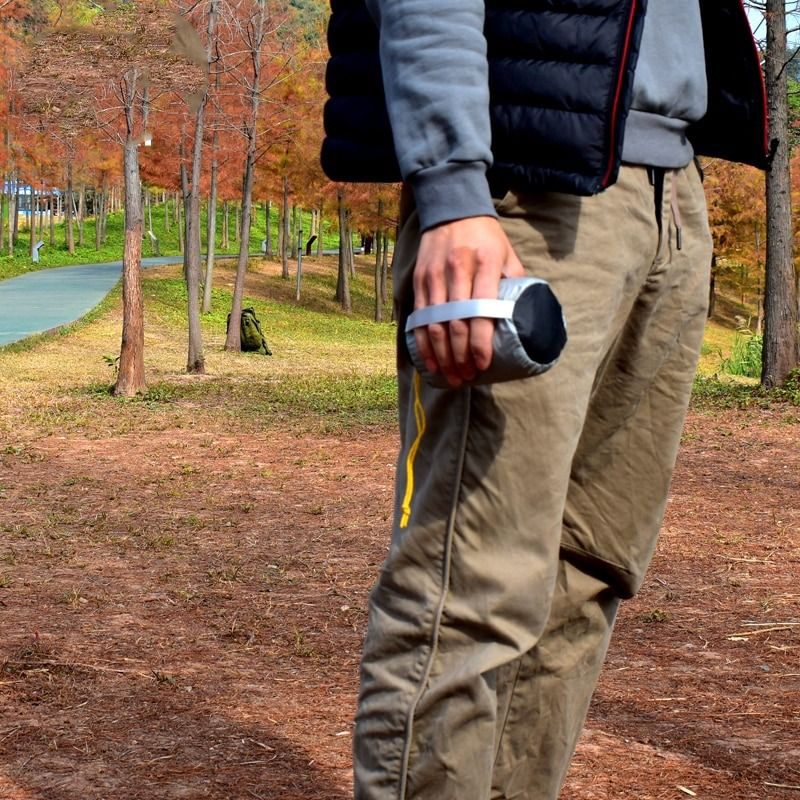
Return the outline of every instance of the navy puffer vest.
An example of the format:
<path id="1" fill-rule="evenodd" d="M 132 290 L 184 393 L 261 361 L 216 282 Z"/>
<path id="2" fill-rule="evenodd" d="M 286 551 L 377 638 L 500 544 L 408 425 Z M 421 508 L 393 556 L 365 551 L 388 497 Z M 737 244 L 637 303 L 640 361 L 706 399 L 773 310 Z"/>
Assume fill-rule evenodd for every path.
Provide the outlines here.
<path id="1" fill-rule="evenodd" d="M 595 194 L 615 181 L 620 164 L 624 126 L 632 96 L 633 76 L 644 17 L 645 0 L 487 0 L 485 29 L 489 62 L 493 165 L 488 175 L 494 197 L 510 189 L 525 191 L 560 191 L 583 195 Z M 327 87 L 330 97 L 325 109 L 326 138 L 322 150 L 322 164 L 327 176 L 336 181 L 389 182 L 401 180 L 385 106 L 378 49 L 378 31 L 362 0 L 333 0 L 329 34 L 330 59 L 327 72 Z M 708 115 L 690 131 L 696 153 L 766 166 L 766 103 L 758 58 L 740 0 L 701 0 L 709 87 Z"/>

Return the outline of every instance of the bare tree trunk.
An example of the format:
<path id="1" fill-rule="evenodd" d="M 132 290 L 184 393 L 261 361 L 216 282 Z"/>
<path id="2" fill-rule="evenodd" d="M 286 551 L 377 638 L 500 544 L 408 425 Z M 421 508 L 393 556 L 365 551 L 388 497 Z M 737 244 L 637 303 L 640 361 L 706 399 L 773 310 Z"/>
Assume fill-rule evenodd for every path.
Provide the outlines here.
<path id="1" fill-rule="evenodd" d="M 239 253 L 232 305 L 225 345 L 225 349 L 229 351 L 241 351 L 241 314 L 245 277 L 248 265 L 248 247 L 251 219 L 252 188 L 254 181 L 255 149 L 256 133 L 254 124 L 250 134 L 250 145 L 246 156 L 242 204 L 242 231 L 239 244 Z M 253 104 L 257 107 L 257 100 L 253 100 Z M 254 111 L 253 117 L 257 116 Z"/>
<path id="2" fill-rule="evenodd" d="M 45 214 L 47 206 L 47 202 L 45 199 L 46 188 L 45 181 L 41 180 L 40 198 L 38 206 L 39 218 L 38 239 L 43 241 L 45 233 Z"/>
<path id="3" fill-rule="evenodd" d="M 388 252 L 389 239 L 384 229 L 382 240 L 382 256 L 381 279 L 381 302 L 385 305 L 388 298 L 388 287 L 387 289 L 389 267 Z"/>
<path id="4" fill-rule="evenodd" d="M 278 256 L 282 261 L 285 248 L 284 242 L 285 240 L 284 229 L 284 222 L 283 203 L 281 200 L 281 204 L 278 208 L 278 221 L 277 242 Z"/>
<path id="5" fill-rule="evenodd" d="M 767 41 L 765 59 L 765 73 L 769 110 L 769 135 L 772 142 L 777 144 L 766 178 L 767 234 L 764 343 L 761 382 L 765 387 L 782 386 L 790 372 L 800 364 L 800 336 L 798 328 L 797 277 L 793 262 L 793 243 L 791 209 L 790 152 L 788 110 L 786 10 L 784 0 L 766 0 L 766 21 Z"/>
<path id="6" fill-rule="evenodd" d="M 385 226 L 383 217 L 384 213 L 384 203 L 381 198 L 378 203 L 378 214 L 379 220 L 375 236 L 375 246 L 376 250 L 375 255 L 376 263 L 375 265 L 376 273 L 379 277 L 378 283 L 376 287 L 376 293 L 379 301 L 382 307 L 385 302 L 385 288 L 382 263 L 383 263 L 383 244 L 386 236 L 385 231 Z"/>
<path id="7" fill-rule="evenodd" d="M 102 213 L 103 195 L 101 190 L 99 187 L 95 187 L 94 204 L 95 228 L 95 246 L 96 250 L 100 250 L 102 233 Z"/>
<path id="8" fill-rule="evenodd" d="M 354 256 L 352 228 L 352 212 L 350 209 L 346 209 L 345 219 L 346 225 L 347 260 L 350 277 L 354 278 L 356 275 Z"/>
<path id="9" fill-rule="evenodd" d="M 202 312 L 207 314 L 211 312 L 212 306 L 213 273 L 215 261 L 216 239 L 217 197 L 218 163 L 214 154 L 211 170 L 211 183 L 207 217 L 207 253 Z"/>
<path id="10" fill-rule="evenodd" d="M 8 204 L 8 236 L 7 243 L 9 256 L 13 257 L 14 253 L 13 221 L 15 201 L 15 191 L 9 185 Z"/>
<path id="11" fill-rule="evenodd" d="M 43 187 L 40 191 L 40 195 L 35 200 L 34 206 L 35 210 L 35 214 L 34 218 L 37 222 L 36 227 L 36 235 L 37 241 L 41 239 L 43 235 L 44 215 L 43 207 L 42 207 L 41 202 L 44 192 Z"/>
<path id="12" fill-rule="evenodd" d="M 164 230 L 165 234 L 168 234 L 170 230 L 170 204 L 169 195 L 165 193 L 164 204 Z"/>
<path id="13" fill-rule="evenodd" d="M 375 237 L 376 247 L 376 257 L 374 275 L 375 309 L 374 318 L 376 322 L 382 322 L 383 316 L 383 307 L 381 289 L 381 263 L 382 243 L 380 230 L 378 230 Z"/>
<path id="14" fill-rule="evenodd" d="M 298 230 L 298 208 L 296 204 L 292 204 L 292 216 L 291 235 L 292 243 L 291 254 L 290 258 L 294 261 L 297 257 L 298 247 L 298 238 L 297 234 Z"/>
<path id="15" fill-rule="evenodd" d="M 227 251 L 230 245 L 229 238 L 229 205 L 228 200 L 223 200 L 223 215 L 222 238 L 221 247 Z"/>
<path id="16" fill-rule="evenodd" d="M 8 209 L 8 205 L 7 196 L 5 192 L 5 186 L 0 194 L 0 253 L 2 253 L 5 248 L 5 233 L 6 217 Z M 5 175 L 3 176 L 4 184 L 6 181 Z"/>
<path id="17" fill-rule="evenodd" d="M 187 219 L 186 278 L 188 301 L 188 347 L 187 372 L 194 374 L 201 374 L 205 372 L 202 336 L 200 321 L 200 258 L 200 189 L 205 111 L 208 99 L 208 88 L 206 87 L 197 109 L 195 117 L 195 134 L 193 146 L 191 189 L 188 198 Z M 211 49 L 214 38 L 217 11 L 216 2 L 212 0 L 209 10 L 207 29 L 206 57 L 210 64 L 211 58 Z M 209 247 L 209 251 L 213 251 L 213 247 Z"/>
<path id="18" fill-rule="evenodd" d="M 108 176 L 106 172 L 103 172 L 102 186 L 101 219 L 101 229 L 100 244 L 105 245 L 107 234 L 107 225 L 109 201 L 109 191 Z"/>
<path id="19" fill-rule="evenodd" d="M 34 195 L 35 191 L 33 185 L 31 184 L 30 206 L 29 213 L 29 255 L 31 260 L 33 261 L 35 251 L 36 237 L 36 223 L 35 212 Z"/>
<path id="20" fill-rule="evenodd" d="M 19 235 L 19 219 L 21 204 L 20 200 L 21 194 L 20 180 L 18 175 L 17 178 L 15 192 L 15 199 L 13 207 L 13 222 L 12 239 L 15 245 L 17 243 Z"/>
<path id="21" fill-rule="evenodd" d="M 176 211 L 178 231 L 178 246 L 180 254 L 185 255 L 185 230 L 183 222 L 183 203 L 179 193 L 176 193 L 176 197 L 175 201 L 176 205 Z M 182 169 L 185 170 L 185 166 L 182 165 Z"/>
<path id="22" fill-rule="evenodd" d="M 345 249 L 344 245 L 345 235 L 345 224 L 343 202 L 344 204 L 344 194 L 342 190 L 337 190 L 337 212 L 339 240 L 338 245 L 338 262 L 337 281 L 335 293 L 335 299 L 341 303 L 343 296 L 343 268 L 345 261 Z"/>
<path id="23" fill-rule="evenodd" d="M 68 252 L 72 255 L 75 251 L 73 220 L 73 197 L 72 174 L 72 160 L 68 158 L 67 165 L 67 183 L 64 201 L 65 206 L 66 224 L 65 228 L 66 236 L 66 244 Z"/>
<path id="24" fill-rule="evenodd" d="M 185 124 L 181 131 L 179 150 L 179 179 L 181 190 L 181 200 L 184 210 L 187 206 L 188 196 L 190 191 L 188 175 L 186 166 L 185 149 Z M 188 243 L 192 228 L 191 224 L 191 220 L 187 214 L 185 226 L 180 228 L 182 235 L 182 243 L 181 252 L 183 255 L 183 273 L 184 279 L 186 282 L 188 253 L 189 247 Z"/>
<path id="25" fill-rule="evenodd" d="M 267 258 L 272 258 L 273 253 L 272 246 L 271 221 L 272 211 L 272 205 L 270 200 L 267 200 L 266 205 L 266 210 L 265 214 L 266 220 L 265 241 L 266 243 L 265 250 L 265 254 Z"/>
<path id="26" fill-rule="evenodd" d="M 124 148 L 125 204 L 125 239 L 123 263 L 123 323 L 119 370 L 114 390 L 115 395 L 133 396 L 144 391 L 145 383 L 143 350 L 144 346 L 143 303 L 141 281 L 141 248 L 143 224 L 137 141 L 129 135 Z"/>
<path id="27" fill-rule="evenodd" d="M 266 10 L 264 2 L 259 2 L 258 9 L 248 28 L 249 49 L 252 71 L 252 80 L 250 86 L 250 118 L 246 124 L 247 149 L 243 179 L 241 232 L 236 277 L 225 348 L 230 351 L 241 351 L 240 325 L 244 285 L 248 262 L 251 219 L 252 195 L 257 147 L 257 127 L 260 98 L 261 52 L 264 37 Z"/>
<path id="28" fill-rule="evenodd" d="M 336 298 L 345 312 L 350 313 L 352 308 L 350 289 L 350 270 L 347 237 L 349 233 L 347 214 L 344 203 L 344 192 L 340 189 L 337 193 L 340 238 L 339 245 L 339 266 Z"/>
<path id="29" fill-rule="evenodd" d="M 84 245 L 84 225 L 86 208 L 85 185 L 82 184 L 79 192 L 78 215 L 78 243 L 82 248 Z"/>
<path id="30" fill-rule="evenodd" d="M 14 217 L 16 213 L 15 209 L 17 193 L 16 187 L 12 189 L 12 185 L 9 181 L 8 194 L 8 254 L 13 257 L 14 253 Z M 11 180 L 13 181 L 15 173 L 11 172 Z"/>
<path id="31" fill-rule="evenodd" d="M 302 226 L 296 230 L 295 235 L 297 240 L 296 255 L 296 299 L 299 303 L 301 295 L 302 267 L 303 252 L 302 241 Z"/>
<path id="32" fill-rule="evenodd" d="M 283 176 L 283 189 L 282 208 L 281 223 L 282 227 L 281 234 L 281 245 L 282 277 L 288 280 L 289 276 L 288 260 L 289 240 L 290 236 L 289 229 L 289 204 L 288 199 L 289 195 L 288 182 L 288 176 Z"/>
<path id="33" fill-rule="evenodd" d="M 54 200 L 54 194 L 51 188 L 48 204 L 49 214 L 49 243 L 51 247 L 55 247 L 55 214 L 56 210 Z"/>

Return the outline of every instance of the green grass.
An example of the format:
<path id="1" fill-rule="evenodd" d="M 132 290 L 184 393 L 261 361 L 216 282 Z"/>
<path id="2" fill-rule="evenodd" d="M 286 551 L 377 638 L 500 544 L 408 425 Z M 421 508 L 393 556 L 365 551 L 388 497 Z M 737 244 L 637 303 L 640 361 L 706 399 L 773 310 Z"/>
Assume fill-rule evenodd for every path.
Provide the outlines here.
<path id="1" fill-rule="evenodd" d="M 736 332 L 730 356 L 722 361 L 721 367 L 723 371 L 731 375 L 753 378 L 760 378 L 762 370 L 762 359 L 763 337 L 746 330 L 741 330 Z"/>
<path id="2" fill-rule="evenodd" d="M 692 399 L 692 408 L 709 411 L 724 409 L 768 408 L 778 403 L 787 403 L 793 406 L 800 406 L 800 370 L 796 370 L 791 375 L 783 387 L 767 389 L 756 383 L 745 383 L 733 380 L 723 380 L 716 376 L 710 377 L 697 376 L 694 381 Z"/>
<path id="3" fill-rule="evenodd" d="M 0 255 L 0 280 L 16 276 L 34 270 L 77 264 L 114 261 L 122 258 L 124 243 L 124 213 L 109 214 L 106 229 L 106 241 L 99 250 L 95 248 L 95 220 L 91 216 L 84 221 L 84 246 L 78 245 L 78 225 L 74 226 L 75 252 L 70 255 L 65 244 L 65 222 L 59 221 L 55 227 L 55 245 L 50 245 L 49 228 L 46 223 L 42 238 L 46 242 L 40 253 L 40 263 L 32 264 L 29 253 L 29 232 L 27 228 L 20 230 L 12 258 L 5 249 Z M 158 237 L 160 254 L 164 256 L 179 255 L 178 228 L 174 220 L 174 200 L 164 204 L 154 204 L 152 211 L 153 232 Z M 260 252 L 266 229 L 264 206 L 260 203 L 255 206 L 250 238 L 250 252 Z M 238 243 L 234 240 L 235 214 L 232 207 L 229 213 L 230 236 L 228 249 L 222 249 L 222 206 L 218 210 L 216 237 L 217 254 L 233 254 L 238 252 Z M 338 227 L 332 220 L 323 220 L 323 248 L 338 248 Z M 273 202 L 271 214 L 272 248 L 277 252 L 278 232 L 277 207 Z M 201 239 L 205 252 L 207 236 L 205 205 L 201 213 Z M 154 255 L 149 238 L 145 233 L 142 249 L 143 257 Z M 302 215 L 302 227 L 305 232 L 311 230 L 311 214 L 306 210 Z M 145 232 L 149 225 L 149 216 L 145 210 Z M 167 213 L 170 217 L 168 230 L 166 220 Z"/>
<path id="4" fill-rule="evenodd" d="M 735 331 L 726 325 L 712 319 L 707 322 L 705 330 L 698 369 L 699 374 L 707 377 L 719 373 L 723 360 L 729 356 L 732 350 Z"/>

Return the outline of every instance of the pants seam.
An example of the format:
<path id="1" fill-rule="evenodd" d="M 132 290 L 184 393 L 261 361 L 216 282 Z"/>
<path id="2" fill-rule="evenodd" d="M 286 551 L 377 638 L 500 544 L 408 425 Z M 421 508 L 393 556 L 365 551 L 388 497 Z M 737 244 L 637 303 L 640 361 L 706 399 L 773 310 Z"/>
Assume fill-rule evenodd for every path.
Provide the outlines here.
<path id="1" fill-rule="evenodd" d="M 497 741 L 495 751 L 495 756 L 493 762 L 493 773 L 497 765 L 505 732 L 511 712 L 516 689 L 519 681 L 522 663 L 522 655 L 516 659 L 516 668 L 512 685 L 509 694 L 509 700 L 503 720 L 502 725 L 498 728 Z"/>
<path id="2" fill-rule="evenodd" d="M 401 762 L 398 791 L 398 800 L 405 800 L 407 787 L 407 783 L 414 718 L 419 702 L 425 690 L 437 652 L 439 633 L 449 587 L 452 547 L 456 516 L 458 509 L 466 451 L 466 445 L 470 422 L 471 400 L 471 388 L 462 390 L 465 396 L 466 412 L 459 445 L 459 455 L 454 478 L 454 484 L 445 536 L 442 570 L 441 592 L 434 616 L 431 634 L 430 651 L 420 680 L 418 689 L 409 708 L 406 723 L 405 739 Z"/>

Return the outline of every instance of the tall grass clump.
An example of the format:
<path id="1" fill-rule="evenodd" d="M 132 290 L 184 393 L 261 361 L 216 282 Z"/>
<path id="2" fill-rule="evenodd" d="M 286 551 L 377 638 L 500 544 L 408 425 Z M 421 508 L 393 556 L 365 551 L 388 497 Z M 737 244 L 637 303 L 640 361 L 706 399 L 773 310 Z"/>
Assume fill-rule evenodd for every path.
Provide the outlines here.
<path id="1" fill-rule="evenodd" d="M 727 374 L 752 378 L 760 378 L 762 370 L 762 360 L 763 336 L 752 333 L 747 329 L 738 330 L 734 339 L 731 355 L 722 361 L 721 368 Z"/>

